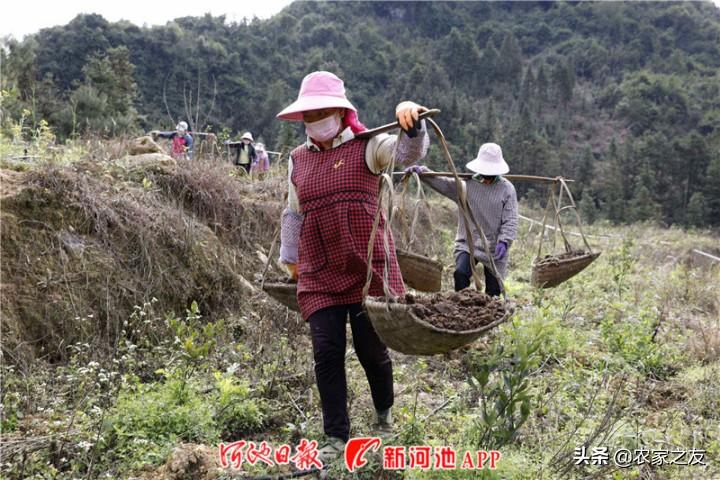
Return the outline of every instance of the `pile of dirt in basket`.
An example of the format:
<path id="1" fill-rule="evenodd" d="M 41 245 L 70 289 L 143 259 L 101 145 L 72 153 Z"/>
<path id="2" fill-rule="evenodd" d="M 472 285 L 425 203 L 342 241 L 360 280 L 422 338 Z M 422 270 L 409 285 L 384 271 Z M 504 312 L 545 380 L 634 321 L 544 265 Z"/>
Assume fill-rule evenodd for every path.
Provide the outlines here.
<path id="1" fill-rule="evenodd" d="M 561 260 L 565 260 L 586 255 L 588 252 L 581 250 L 575 250 L 577 251 L 572 251 L 554 255 L 546 255 L 541 259 L 535 262 L 536 265 L 551 264 L 555 263 Z"/>
<path id="2" fill-rule="evenodd" d="M 498 298 L 490 296 L 484 293 L 469 289 L 458 292 L 442 293 L 424 296 L 416 296 L 412 294 L 407 294 L 398 301 L 411 306 L 411 312 L 419 318 L 437 327 L 455 331 L 465 331 L 480 328 L 502 318 L 505 314 L 505 308 L 503 302 Z"/>

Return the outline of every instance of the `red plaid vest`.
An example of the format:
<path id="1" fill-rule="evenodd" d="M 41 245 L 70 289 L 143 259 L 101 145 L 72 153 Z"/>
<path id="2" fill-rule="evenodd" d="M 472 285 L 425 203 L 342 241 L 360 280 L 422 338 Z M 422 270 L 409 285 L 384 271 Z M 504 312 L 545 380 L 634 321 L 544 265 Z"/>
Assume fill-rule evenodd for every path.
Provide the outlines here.
<path id="1" fill-rule="evenodd" d="M 172 152 L 174 157 L 181 158 L 185 156 L 186 150 L 186 141 L 184 137 L 180 135 L 175 135 L 172 140 Z"/>
<path id="2" fill-rule="evenodd" d="M 302 316 L 306 319 L 319 309 L 335 305 L 362 303 L 362 290 L 366 281 L 369 238 L 378 206 L 379 179 L 366 165 L 365 155 L 367 140 L 353 139 L 327 151 L 313 151 L 303 145 L 292 151 L 293 168 L 292 179 L 304 217 L 300 238 L 298 256 L 298 281 L 297 296 Z M 369 293 L 372 297 L 384 295 L 382 285 L 385 251 L 382 238 L 386 218 L 382 215 L 373 249 L 373 276 Z M 388 261 L 390 291 L 395 295 L 404 295 L 404 286 L 395 254 L 394 241 L 390 235 L 390 257 Z"/>

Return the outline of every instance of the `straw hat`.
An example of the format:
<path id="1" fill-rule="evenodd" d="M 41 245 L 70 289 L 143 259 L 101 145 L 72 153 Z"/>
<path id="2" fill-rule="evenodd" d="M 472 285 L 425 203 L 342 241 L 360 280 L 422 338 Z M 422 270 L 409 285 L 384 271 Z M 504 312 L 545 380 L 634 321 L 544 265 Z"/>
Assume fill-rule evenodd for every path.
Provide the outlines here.
<path id="1" fill-rule="evenodd" d="M 466 168 L 475 173 L 488 176 L 495 176 L 505 174 L 509 172 L 509 166 L 504 160 L 501 147 L 494 143 L 485 143 L 480 148 L 477 157 L 473 160 L 466 164 Z"/>
<path id="2" fill-rule="evenodd" d="M 356 109 L 345 96 L 345 90 L 343 81 L 334 74 L 326 71 L 317 71 L 307 75 L 302 82 L 297 100 L 276 115 L 277 117 L 284 120 L 290 120 L 303 121 L 302 112 L 327 108 L 345 108 L 354 111 L 358 111 Z"/>

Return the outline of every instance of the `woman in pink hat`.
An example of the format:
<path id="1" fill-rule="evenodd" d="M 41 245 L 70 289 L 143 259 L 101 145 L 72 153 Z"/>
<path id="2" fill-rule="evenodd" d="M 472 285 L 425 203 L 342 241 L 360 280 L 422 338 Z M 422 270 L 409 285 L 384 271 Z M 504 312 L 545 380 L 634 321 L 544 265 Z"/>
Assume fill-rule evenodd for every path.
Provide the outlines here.
<path id="1" fill-rule="evenodd" d="M 477 157 L 467 164 L 466 168 L 475 174 L 470 181 L 465 182 L 469 207 L 486 236 L 490 247 L 494 246 L 493 259 L 499 275 L 505 279 L 508 269 L 508 251 L 516 237 L 518 221 L 518 208 L 516 192 L 513 184 L 501 176 L 509 172 L 509 166 L 504 160 L 501 147 L 494 143 L 486 143 L 480 147 Z M 475 246 L 469 247 L 464 221 L 458 208 L 458 223 L 455 248 L 455 256 L 456 268 L 454 274 L 455 290 L 459 291 L 470 286 L 472 274 L 470 264 L 472 253 L 472 261 L 476 264 L 480 261 L 484 267 L 486 293 L 498 297 L 501 293 L 500 284 L 489 268 L 490 260 L 484 250 L 480 234 L 472 224 L 470 228 Z M 421 180 L 443 195 L 455 201 L 458 199 L 455 180 L 450 178 L 421 176 Z M 431 171 L 423 166 L 410 166 L 404 172 L 424 173 Z"/>
<path id="2" fill-rule="evenodd" d="M 283 213 L 281 227 L 281 258 L 297 282 L 297 296 L 302 316 L 310 325 L 315 364 L 316 379 L 322 403 L 324 427 L 329 442 L 320 450 L 326 461 L 341 453 L 351 431 L 346 402 L 347 390 L 344 365 L 346 338 L 346 322 L 349 315 L 355 350 L 368 378 L 379 427 L 388 429 L 392 422 L 390 410 L 394 400 L 392 366 L 386 346 L 382 343 L 362 309 L 362 292 L 367 272 L 368 243 L 378 205 L 379 175 L 396 154 L 395 162 L 407 165 L 424 157 L 429 141 L 424 121 L 418 121 L 418 115 L 427 109 L 407 100 L 397 105 L 396 115 L 404 132 L 420 132 L 412 138 L 401 132 L 398 136 L 382 134 L 368 138 L 355 138 L 366 127 L 359 122 L 356 109 L 346 97 L 343 81 L 331 72 L 316 71 L 303 78 L 297 100 L 277 115 L 282 120 L 304 121 L 307 141 L 290 152 L 288 205 Z M 376 235 L 370 295 L 383 296 L 382 282 L 385 250 L 381 235 Z M 391 238 L 388 278 L 390 291 L 397 296 L 405 293 Z M 378 228 L 384 229 L 384 217 Z"/>

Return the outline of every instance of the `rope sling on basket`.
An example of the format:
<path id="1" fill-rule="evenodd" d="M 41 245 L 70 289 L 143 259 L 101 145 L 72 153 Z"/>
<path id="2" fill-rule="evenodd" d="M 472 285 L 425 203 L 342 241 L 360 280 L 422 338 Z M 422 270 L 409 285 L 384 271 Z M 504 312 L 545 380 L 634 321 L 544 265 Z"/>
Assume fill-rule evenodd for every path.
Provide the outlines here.
<path id="1" fill-rule="evenodd" d="M 426 199 L 420 178 L 416 172 L 410 175 L 405 175 L 402 180 L 404 185 L 400 210 L 402 219 L 411 175 L 417 183 L 417 197 L 414 204 L 411 222 L 408 229 L 403 222 L 402 226 L 405 231 L 404 249 L 396 248 L 396 256 L 404 282 L 413 289 L 424 292 L 440 292 L 443 267 L 442 263 L 422 255 L 416 254 L 410 251 L 416 239 L 415 234 L 415 228 L 419 215 L 419 208 L 421 203 L 428 204 Z"/>
<path id="2" fill-rule="evenodd" d="M 532 265 L 531 285 L 541 288 L 552 288 L 578 274 L 598 258 L 601 252 L 593 252 L 583 231 L 580 216 L 576 205 L 566 182 L 562 177 L 558 177 L 557 182 L 550 187 L 548 201 L 543 219 L 543 226 L 540 233 L 538 252 Z M 559 254 L 542 256 L 542 251 L 545 233 L 547 216 L 551 205 L 554 209 L 553 252 L 555 248 L 556 232 L 559 231 L 564 243 L 565 253 Z M 575 214 L 579 231 L 587 250 L 574 250 L 570 244 L 564 232 L 560 215 L 565 210 L 572 210 Z M 561 205 L 565 194 L 570 204 L 563 206 Z M 558 183 L 560 187 L 556 202 L 555 195 L 555 189 Z"/>
<path id="3" fill-rule="evenodd" d="M 470 225 L 471 220 L 480 234 L 483 247 L 490 263 L 489 268 L 498 280 L 503 294 L 502 308 L 495 311 L 485 325 L 469 330 L 453 330 L 434 325 L 414 313 L 414 306 L 399 302 L 389 291 L 387 284 L 389 248 L 388 236 L 393 212 L 392 206 L 393 194 L 392 180 L 387 173 L 383 173 L 380 196 L 383 192 L 383 184 L 387 185 L 390 198 L 386 226 L 383 232 L 383 244 L 385 249 L 383 279 L 384 297 L 367 297 L 373 273 L 372 265 L 374 241 L 382 210 L 378 209 L 370 237 L 368 249 L 368 273 L 363 293 L 365 310 L 379 336 L 388 347 L 405 354 L 426 355 L 445 353 L 470 343 L 508 319 L 513 311 L 513 307 L 507 300 L 502 279 L 498 273 L 484 233 L 468 206 L 465 185 L 459 178 L 442 131 L 431 118 L 425 120 L 432 126 L 441 142 L 446 158 L 455 178 L 458 192 L 458 203 L 467 233 L 468 242 L 474 249 L 475 245 Z M 478 286 L 482 281 L 476 270 L 474 262 L 470 262 L 472 276 Z M 394 171 L 394 156 L 388 171 Z M 492 300 L 488 305 L 488 311 L 491 304 L 497 300 Z"/>

